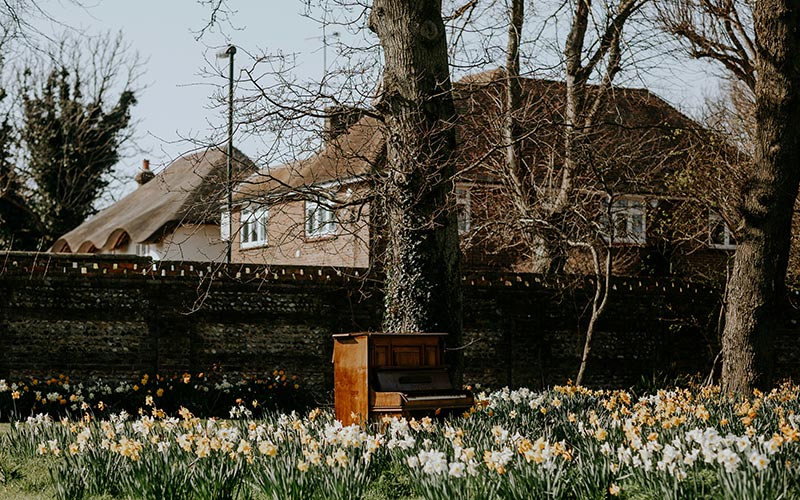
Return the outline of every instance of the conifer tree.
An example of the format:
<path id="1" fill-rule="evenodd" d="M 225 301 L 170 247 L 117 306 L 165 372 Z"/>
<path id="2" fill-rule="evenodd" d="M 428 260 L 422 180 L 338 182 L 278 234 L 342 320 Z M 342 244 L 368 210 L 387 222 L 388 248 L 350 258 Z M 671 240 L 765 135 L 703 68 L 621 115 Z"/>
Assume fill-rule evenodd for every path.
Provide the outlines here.
<path id="1" fill-rule="evenodd" d="M 94 202 L 108 186 L 109 174 L 119 159 L 119 148 L 131 119 L 130 111 L 136 100 L 132 91 L 126 89 L 110 107 L 105 101 L 104 95 L 84 96 L 80 69 L 52 69 L 44 82 L 32 83 L 23 90 L 23 124 L 20 135 L 28 157 L 28 172 L 36 187 L 31 198 L 31 205 L 41 221 L 42 241 L 46 247 L 58 237 L 77 226 L 93 213 Z"/>

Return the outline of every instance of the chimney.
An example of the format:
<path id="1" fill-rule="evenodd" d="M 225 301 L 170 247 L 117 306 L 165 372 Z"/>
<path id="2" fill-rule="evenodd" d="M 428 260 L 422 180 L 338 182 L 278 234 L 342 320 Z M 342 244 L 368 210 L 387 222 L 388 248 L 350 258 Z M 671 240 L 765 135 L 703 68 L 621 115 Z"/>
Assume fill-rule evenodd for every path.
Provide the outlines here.
<path id="1" fill-rule="evenodd" d="M 357 107 L 337 105 L 325 108 L 324 140 L 326 143 L 344 133 L 363 116 L 363 110 Z"/>
<path id="2" fill-rule="evenodd" d="M 149 160 L 144 158 L 142 165 L 142 169 L 135 177 L 136 182 L 141 186 L 145 184 L 155 177 L 155 174 L 150 170 L 149 165 Z"/>

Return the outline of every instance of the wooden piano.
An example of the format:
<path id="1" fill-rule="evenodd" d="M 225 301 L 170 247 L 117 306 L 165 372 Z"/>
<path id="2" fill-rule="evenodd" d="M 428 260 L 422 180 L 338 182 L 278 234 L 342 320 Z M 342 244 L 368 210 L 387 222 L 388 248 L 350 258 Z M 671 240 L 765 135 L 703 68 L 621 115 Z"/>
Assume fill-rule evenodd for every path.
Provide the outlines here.
<path id="1" fill-rule="evenodd" d="M 474 400 L 470 392 L 454 389 L 443 360 L 443 340 L 447 334 L 433 333 L 390 334 L 380 333 L 351 333 L 334 335 L 333 363 L 334 367 L 335 409 L 336 418 L 346 425 L 389 416 L 409 417 L 459 411 L 470 408 Z"/>

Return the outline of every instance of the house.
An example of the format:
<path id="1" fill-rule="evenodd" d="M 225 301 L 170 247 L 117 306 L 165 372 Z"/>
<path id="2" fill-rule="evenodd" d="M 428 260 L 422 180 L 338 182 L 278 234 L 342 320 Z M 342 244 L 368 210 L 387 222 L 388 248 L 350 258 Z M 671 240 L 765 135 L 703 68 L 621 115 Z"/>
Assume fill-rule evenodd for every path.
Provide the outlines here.
<path id="1" fill-rule="evenodd" d="M 615 273 L 625 275 L 714 275 L 723 270 L 736 246 L 724 220 L 694 195 L 700 190 L 686 187 L 691 183 L 712 187 L 714 174 L 742 160 L 742 155 L 723 140 L 646 89 L 613 87 L 597 113 L 596 124 L 586 129 L 573 154 L 579 157 L 583 166 L 574 173 L 572 199 L 564 218 L 562 239 L 584 244 L 593 237 L 613 252 Z M 471 191 L 472 239 L 485 242 L 488 252 L 517 247 L 510 264 L 514 271 L 541 271 L 540 250 L 519 220 L 522 214 L 506 183 L 503 152 L 495 146 L 503 142 L 500 127 L 503 121 L 502 103 L 506 86 L 502 69 L 468 76 L 454 85 L 459 114 L 457 155 L 459 163 L 478 170 L 473 176 L 494 181 L 473 184 Z M 559 189 L 565 155 L 565 129 L 566 87 L 563 82 L 528 78 L 521 80 L 522 102 L 515 114 L 521 128 L 519 150 L 524 172 L 520 184 L 527 184 L 527 196 L 541 198 L 539 212 L 524 215 L 536 221 Z M 577 247 L 570 247 L 564 270 L 582 273 L 591 272 L 590 256 Z M 597 87 L 589 87 L 589 103 Z M 583 233 L 573 227 L 583 225 Z"/>
<path id="2" fill-rule="evenodd" d="M 675 179 L 689 168 L 703 168 L 720 153 L 708 154 L 711 134 L 654 94 L 644 89 L 612 88 L 597 127 L 587 134 L 587 166 L 574 181 L 584 197 L 573 210 L 594 206 L 594 219 L 615 251 L 618 274 L 689 274 L 703 266 L 716 269 L 727 261 L 735 246 L 730 232 L 718 216 L 681 193 Z M 380 173 L 385 151 L 381 122 L 367 110 L 334 108 L 326 121 L 325 145 L 309 158 L 257 172 L 235 189 L 233 217 L 233 261 L 291 265 L 324 265 L 365 268 L 379 260 L 379 217 L 373 209 L 372 184 Z M 513 209 L 500 167 L 504 153 L 498 124 L 502 123 L 503 72 L 496 70 L 466 77 L 453 86 L 458 112 L 456 161 L 458 166 L 454 197 L 466 268 L 523 271 L 537 271 L 537 246 L 528 241 L 521 215 Z M 523 104 L 517 114 L 523 130 L 519 148 L 529 183 L 544 193 L 553 188 L 563 154 L 565 84 L 561 82 L 523 78 Z M 572 272 L 585 270 L 585 256 L 569 260 Z M 691 218 L 675 225 L 675 214 L 692 212 Z"/>
<path id="3" fill-rule="evenodd" d="M 308 158 L 258 171 L 236 187 L 234 196 L 232 258 L 234 262 L 367 268 L 371 264 L 370 235 L 370 215 L 371 207 L 369 181 L 374 166 L 379 164 L 384 153 L 383 136 L 375 118 L 365 116 L 355 121 L 350 118 L 347 129 L 329 118 L 326 148 Z"/>
<path id="4" fill-rule="evenodd" d="M 157 260 L 226 261 L 227 243 L 220 236 L 220 216 L 224 203 L 219 200 L 225 200 L 227 169 L 227 155 L 222 149 L 211 148 L 204 151 L 184 156 L 176 160 L 156 175 L 149 168 L 149 162 L 145 159 L 142 170 L 136 175 L 137 189 L 89 219 L 57 240 L 50 251 L 59 253 L 127 254 L 150 257 Z M 255 164 L 239 151 L 235 151 L 232 163 L 232 179 L 237 182 L 258 169 Z"/>

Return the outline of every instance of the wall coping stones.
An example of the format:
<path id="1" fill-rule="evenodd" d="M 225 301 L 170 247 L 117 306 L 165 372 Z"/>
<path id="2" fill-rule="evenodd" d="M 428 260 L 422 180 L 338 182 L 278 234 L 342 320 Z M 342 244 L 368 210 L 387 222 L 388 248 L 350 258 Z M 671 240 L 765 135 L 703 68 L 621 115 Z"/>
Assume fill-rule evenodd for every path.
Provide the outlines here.
<path id="1" fill-rule="evenodd" d="M 382 281 L 377 273 L 367 273 L 363 269 L 307 266 L 283 266 L 252 264 L 175 261 L 157 261 L 150 258 L 127 255 L 99 254 L 76 254 L 37 252 L 0 252 L 0 276 L 36 279 L 58 276 L 72 276 L 141 279 L 204 279 L 211 278 L 232 283 L 259 280 L 273 282 L 314 282 L 320 284 L 343 284 L 361 280 Z M 553 289 L 572 284 L 581 289 L 593 285 L 589 276 L 566 276 L 547 279 L 539 274 L 465 270 L 462 277 L 462 285 L 475 288 L 498 287 Z M 704 293 L 719 294 L 718 290 L 701 283 L 694 283 L 683 278 L 657 277 L 613 277 L 611 290 L 623 292 L 669 290 L 693 294 Z"/>

